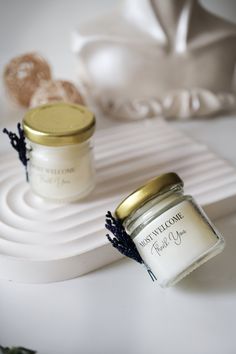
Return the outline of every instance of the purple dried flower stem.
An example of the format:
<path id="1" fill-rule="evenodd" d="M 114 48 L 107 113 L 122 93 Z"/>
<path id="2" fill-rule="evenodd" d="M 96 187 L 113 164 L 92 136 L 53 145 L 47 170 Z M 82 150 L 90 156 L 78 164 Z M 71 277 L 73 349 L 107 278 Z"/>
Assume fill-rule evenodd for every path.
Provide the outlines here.
<path id="1" fill-rule="evenodd" d="M 157 280 L 156 277 L 149 267 L 145 263 L 141 257 L 136 247 L 136 246 L 131 238 L 126 232 L 121 222 L 117 219 L 113 217 L 110 211 L 108 211 L 106 215 L 105 226 L 114 236 L 112 239 L 108 233 L 106 236 L 113 246 L 114 247 L 122 254 L 138 262 L 139 263 L 144 265 L 150 276 L 153 281 Z"/>

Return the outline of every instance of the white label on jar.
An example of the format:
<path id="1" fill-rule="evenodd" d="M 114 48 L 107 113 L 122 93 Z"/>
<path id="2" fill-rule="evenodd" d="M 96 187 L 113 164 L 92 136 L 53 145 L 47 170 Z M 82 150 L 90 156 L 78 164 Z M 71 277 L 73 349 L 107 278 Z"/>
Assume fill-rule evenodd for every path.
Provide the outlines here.
<path id="1" fill-rule="evenodd" d="M 208 223 L 190 201 L 184 201 L 165 212 L 150 223 L 133 239 L 141 256 L 146 264 L 148 264 L 158 279 L 158 283 L 164 283 L 174 278 L 192 264 L 198 258 L 214 245 L 219 239 Z"/>
<path id="2" fill-rule="evenodd" d="M 40 181 L 42 183 L 50 185 L 54 185 L 54 187 L 59 188 L 64 187 L 64 186 L 72 183 L 74 175 L 76 174 L 76 166 L 71 166 L 60 168 L 62 167 L 53 167 L 55 168 L 49 167 L 50 166 L 45 167 L 41 165 L 33 163 L 31 163 L 31 179 L 33 174 L 35 174 Z"/>
<path id="3" fill-rule="evenodd" d="M 93 180 L 94 174 L 92 161 L 92 157 L 88 154 L 85 154 L 76 160 L 67 159 L 63 159 L 60 161 L 52 161 L 54 160 L 44 161 L 42 159 L 30 157 L 30 183 L 34 191 L 38 194 L 47 198 L 58 199 L 69 198 L 83 193 L 90 189 L 94 182 Z"/>

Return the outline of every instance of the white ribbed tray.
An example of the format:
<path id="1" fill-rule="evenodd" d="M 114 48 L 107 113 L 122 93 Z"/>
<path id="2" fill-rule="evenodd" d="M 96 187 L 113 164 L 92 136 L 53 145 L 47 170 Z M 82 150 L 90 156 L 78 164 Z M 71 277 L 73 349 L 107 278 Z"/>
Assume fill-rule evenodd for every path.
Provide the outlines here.
<path id="1" fill-rule="evenodd" d="M 32 194 L 25 180 L 24 172 L 15 154 L 0 156 L 0 278 L 26 282 L 46 282 L 63 280 L 78 276 L 102 266 L 120 258 L 120 254 L 108 244 L 104 227 L 104 217 L 107 210 L 113 210 L 119 201 L 138 186 L 147 180 L 163 172 L 176 171 L 184 179 L 187 193 L 193 194 L 211 217 L 215 218 L 236 210 L 236 171 L 231 165 L 208 150 L 206 146 L 193 141 L 161 120 L 133 123 L 97 131 L 95 139 L 95 151 L 97 175 L 97 186 L 93 193 L 86 199 L 78 203 L 64 205 L 49 203 Z"/>

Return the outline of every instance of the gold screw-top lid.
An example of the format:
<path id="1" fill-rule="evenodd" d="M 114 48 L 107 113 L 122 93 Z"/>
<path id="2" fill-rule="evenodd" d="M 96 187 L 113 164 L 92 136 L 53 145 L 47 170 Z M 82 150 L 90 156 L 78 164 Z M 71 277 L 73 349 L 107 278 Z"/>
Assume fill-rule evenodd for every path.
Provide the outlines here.
<path id="1" fill-rule="evenodd" d="M 94 132 L 95 126 L 95 117 L 87 108 L 81 105 L 64 103 L 65 102 L 58 102 L 60 103 L 46 104 L 28 111 L 23 120 L 23 126 L 26 137 L 31 141 L 42 145 L 51 146 L 60 146 L 80 143 L 90 138 Z"/>
<path id="2" fill-rule="evenodd" d="M 155 196 L 164 192 L 169 189 L 179 186 L 183 187 L 184 184 L 180 177 L 175 173 L 171 172 L 172 173 L 167 173 L 154 178 L 139 188 L 123 200 L 115 210 L 115 214 L 118 219 L 122 221 L 125 219 L 144 204 Z"/>

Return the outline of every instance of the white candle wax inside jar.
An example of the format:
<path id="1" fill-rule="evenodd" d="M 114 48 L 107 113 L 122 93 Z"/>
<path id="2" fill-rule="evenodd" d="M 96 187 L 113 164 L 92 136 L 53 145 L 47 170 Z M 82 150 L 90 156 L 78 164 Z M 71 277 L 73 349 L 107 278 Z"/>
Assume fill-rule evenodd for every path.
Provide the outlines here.
<path id="1" fill-rule="evenodd" d="M 122 221 L 127 232 L 133 240 L 144 262 L 149 266 L 156 277 L 159 284 L 164 287 L 173 285 L 204 262 L 223 250 L 224 246 L 224 239 L 215 228 L 201 208 L 196 203 L 191 196 L 184 195 L 183 188 L 183 181 L 174 173 L 168 173 L 154 179 L 138 189 L 124 200 L 116 210 L 116 216 Z"/>
<path id="2" fill-rule="evenodd" d="M 60 202 L 67 202 L 79 199 L 85 196 L 93 189 L 95 180 L 93 157 L 91 142 L 91 137 L 94 131 L 95 120 L 91 112 L 82 106 L 63 103 L 55 103 L 41 106 L 28 112 L 23 121 L 24 130 L 27 140 L 29 163 L 29 183 L 34 193 L 49 200 Z"/>

